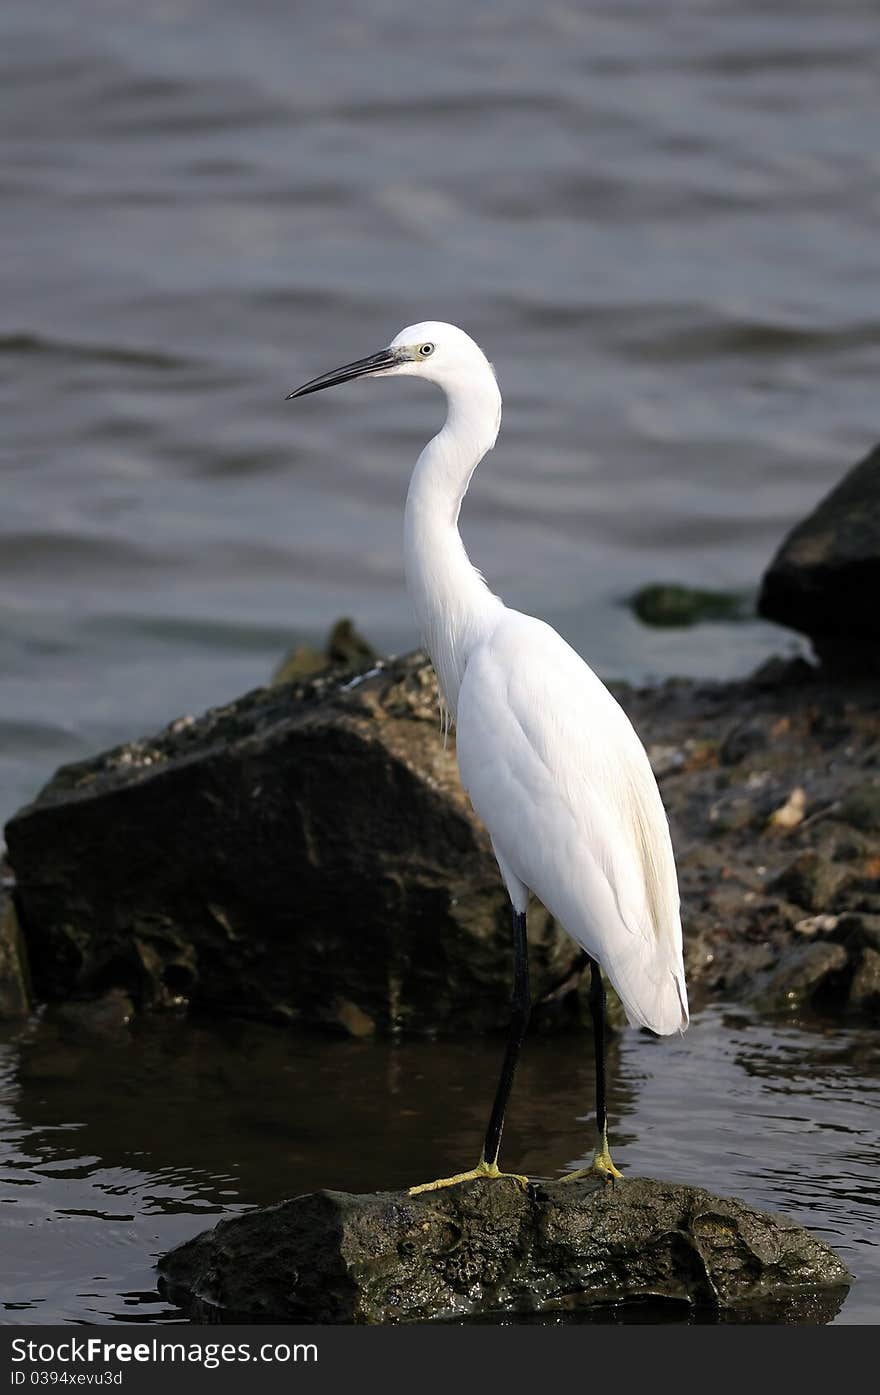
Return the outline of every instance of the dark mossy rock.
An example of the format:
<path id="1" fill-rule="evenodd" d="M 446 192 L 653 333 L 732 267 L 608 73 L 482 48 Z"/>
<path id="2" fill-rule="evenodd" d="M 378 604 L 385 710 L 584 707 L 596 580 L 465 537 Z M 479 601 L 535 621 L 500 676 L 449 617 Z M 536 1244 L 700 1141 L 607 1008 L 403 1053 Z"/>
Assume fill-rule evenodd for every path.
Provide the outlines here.
<path id="1" fill-rule="evenodd" d="M 388 1324 L 434 1320 L 470 1320 L 501 1315 L 588 1311 L 626 1303 L 677 1304 L 750 1319 L 828 1321 L 841 1305 L 850 1277 L 844 1265 L 826 1245 L 789 1220 L 685 1185 L 626 1178 L 614 1188 L 586 1181 L 533 1184 L 526 1193 L 515 1181 L 479 1181 L 413 1197 L 406 1192 L 363 1195 L 321 1191 L 229 1219 L 172 1250 L 159 1263 L 161 1292 L 196 1321 Z"/>
<path id="2" fill-rule="evenodd" d="M 343 617 L 334 624 L 323 649 L 307 644 L 298 645 L 286 655 L 272 677 L 272 685 L 288 684 L 301 681 L 332 669 L 338 673 L 354 673 L 361 672 L 378 658 L 376 651 L 357 631 L 349 618 Z"/>
<path id="3" fill-rule="evenodd" d="M 25 947 L 20 931 L 14 903 L 5 889 L 0 884 L 0 1021 L 15 1019 L 26 1016 L 30 1008 L 29 980 Z"/>
<path id="4" fill-rule="evenodd" d="M 453 741 L 445 748 L 439 730 L 436 681 L 423 655 L 376 666 L 360 679 L 319 678 L 294 686 L 260 690 L 196 719 L 182 718 L 158 736 L 61 769 L 35 802 L 15 816 L 6 829 L 16 899 L 38 996 L 53 1000 L 120 989 L 140 1006 L 191 1005 L 278 1021 L 325 1025 L 344 1032 L 496 1028 L 508 1021 L 511 968 L 509 906 L 488 841 L 460 786 Z M 538 906 L 529 921 L 536 996 L 549 994 L 546 1015 L 567 1016 L 552 989 L 571 975 L 578 951 Z"/>
<path id="5" fill-rule="evenodd" d="M 630 605 L 637 616 L 644 624 L 656 627 L 687 627 L 703 621 L 734 621 L 744 618 L 747 612 L 743 597 L 733 593 L 687 587 L 676 583 L 654 583 L 641 588 L 630 600 Z"/>
<path id="6" fill-rule="evenodd" d="M 852 980 L 850 988 L 850 1006 L 856 1011 L 875 1020 L 880 1020 L 880 952 L 872 948 L 865 947 L 862 952 L 861 960 Z"/>
<path id="7" fill-rule="evenodd" d="M 757 752 L 762 751 L 767 747 L 769 740 L 768 734 L 762 726 L 756 723 L 738 722 L 727 732 L 719 747 L 719 759 L 722 765 L 739 765 Z"/>
<path id="8" fill-rule="evenodd" d="M 814 912 L 824 911 L 835 905 L 838 893 L 851 877 L 846 865 L 834 861 L 817 849 L 810 849 L 801 853 L 774 878 L 768 883 L 768 890 L 783 896 L 789 901 Z"/>
<path id="9" fill-rule="evenodd" d="M 841 985 L 851 978 L 850 957 L 843 945 L 823 938 L 796 946 L 783 955 L 779 963 L 759 982 L 754 995 L 756 1000 L 763 1008 L 775 1011 L 797 1009 L 807 1006 L 822 1007 L 823 1003 L 836 998 L 841 992 Z"/>
<path id="10" fill-rule="evenodd" d="M 757 609 L 763 616 L 809 635 L 820 658 L 836 669 L 880 671 L 880 609 L 876 603 L 880 590 L 880 445 L 876 448 L 850 472 L 785 539 L 764 576 Z"/>
<path id="11" fill-rule="evenodd" d="M 850 791 L 840 803 L 837 813 L 841 820 L 866 833 L 880 833 L 880 782 L 876 783 L 862 783 Z"/>
<path id="12" fill-rule="evenodd" d="M 183 718 L 159 736 L 60 771 L 45 792 L 8 825 L 16 901 L 39 997 L 60 1000 L 118 989 L 139 1007 L 192 1004 L 202 1010 L 321 1025 L 356 1036 L 398 1028 L 418 1031 L 496 1028 L 506 1024 L 510 989 L 509 911 L 491 850 L 461 788 L 452 744 L 442 745 L 435 676 L 423 656 L 410 656 L 352 677 L 330 672 L 292 686 L 260 691 L 197 719 Z M 671 823 L 682 897 L 686 973 L 695 1010 L 710 997 L 808 1004 L 828 1015 L 878 1013 L 863 950 L 880 947 L 880 839 L 877 772 L 880 747 L 880 675 L 849 676 L 843 684 L 827 670 L 800 662 L 764 666 L 753 678 L 732 684 L 678 680 L 647 689 L 614 688 L 649 751 Z M 537 1030 L 585 1021 L 582 957 L 535 903 L 529 916 Z M 767 978 L 804 940 L 808 920 L 813 940 L 830 940 L 846 950 L 847 964 L 767 995 Z"/>

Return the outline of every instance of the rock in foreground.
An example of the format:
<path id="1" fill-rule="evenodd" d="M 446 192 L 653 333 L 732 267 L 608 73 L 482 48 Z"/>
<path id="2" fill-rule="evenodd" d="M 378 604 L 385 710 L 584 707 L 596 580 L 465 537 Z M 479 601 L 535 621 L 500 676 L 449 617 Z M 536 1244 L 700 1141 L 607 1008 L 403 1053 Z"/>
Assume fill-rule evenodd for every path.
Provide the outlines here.
<path id="1" fill-rule="evenodd" d="M 159 1262 L 161 1292 L 198 1321 L 387 1324 L 441 1319 L 464 1320 L 494 1315 L 601 1310 L 620 1303 L 673 1303 L 750 1319 L 828 1321 L 841 1305 L 851 1275 L 828 1247 L 789 1220 L 685 1185 L 628 1178 L 613 1189 L 587 1181 L 532 1184 L 527 1194 L 514 1181 L 482 1181 L 412 1197 L 406 1192 L 363 1195 L 321 1191 L 229 1219 L 174 1249 Z"/>

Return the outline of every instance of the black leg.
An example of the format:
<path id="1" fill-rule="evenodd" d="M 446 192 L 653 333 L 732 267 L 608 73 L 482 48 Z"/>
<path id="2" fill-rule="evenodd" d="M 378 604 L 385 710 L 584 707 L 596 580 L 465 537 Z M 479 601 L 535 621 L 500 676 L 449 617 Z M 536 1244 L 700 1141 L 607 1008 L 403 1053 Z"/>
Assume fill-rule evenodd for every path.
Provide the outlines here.
<path id="1" fill-rule="evenodd" d="M 514 977 L 509 1033 L 500 1077 L 484 1144 L 483 1161 L 491 1166 L 497 1163 L 504 1118 L 521 1047 L 527 1028 L 531 1007 L 526 921 L 526 915 L 513 911 Z"/>
<path id="2" fill-rule="evenodd" d="M 607 1183 L 612 1183 L 622 1176 L 612 1161 L 608 1145 L 607 1131 L 605 1036 L 606 996 L 599 964 L 590 957 L 591 980 L 589 998 L 594 1031 L 595 1072 L 596 1088 L 597 1147 L 591 1165 L 570 1173 L 562 1180 L 567 1181 L 588 1177 L 599 1178 Z"/>
<path id="3" fill-rule="evenodd" d="M 606 996 L 600 968 L 597 962 L 590 957 L 591 984 L 589 996 L 594 1036 L 596 1094 L 596 1108 L 597 1126 L 601 1147 L 607 1138 L 607 1119 L 605 1065 L 605 1024 Z"/>

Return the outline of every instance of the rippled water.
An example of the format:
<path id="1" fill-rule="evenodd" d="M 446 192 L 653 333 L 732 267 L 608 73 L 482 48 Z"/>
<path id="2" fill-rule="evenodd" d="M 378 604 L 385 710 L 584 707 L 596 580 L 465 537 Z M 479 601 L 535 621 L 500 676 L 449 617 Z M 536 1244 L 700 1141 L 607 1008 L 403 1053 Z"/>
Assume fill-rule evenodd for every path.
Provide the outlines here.
<path id="1" fill-rule="evenodd" d="M 426 387 L 368 383 L 292 405 L 282 395 L 307 376 L 380 346 L 405 323 L 428 316 L 461 321 L 494 359 L 507 403 L 500 445 L 477 474 L 463 522 L 471 552 L 510 602 L 545 614 L 606 674 L 739 673 L 793 641 L 762 623 L 650 633 L 620 603 L 635 587 L 659 578 L 750 591 L 783 531 L 878 437 L 877 65 L 880 35 L 875 4 L 701 0 L 412 5 L 373 0 L 291 8 L 286 0 L 42 0 L 8 0 L 0 12 L 5 287 L 0 305 L 0 816 L 30 796 L 55 765 L 261 683 L 292 640 L 318 637 L 345 612 L 384 650 L 408 649 L 416 638 L 401 584 L 400 516 L 408 469 L 441 409 Z M 393 1186 L 472 1156 L 495 1071 L 495 1044 L 368 1046 L 145 1023 L 116 1051 L 60 1039 L 52 1024 L 6 1040 L 5 1242 L 16 1269 L 7 1309 L 23 1321 L 160 1317 L 148 1259 L 214 1215 L 316 1185 Z M 786 1210 L 828 1233 L 860 1277 L 840 1320 L 876 1320 L 877 1045 L 869 1036 L 768 1027 L 706 1015 L 680 1045 L 627 1037 L 614 1089 L 629 1167 L 690 1179 Z M 507 1139 L 508 1161 L 547 1173 L 586 1147 L 578 1116 L 590 1082 L 582 1045 L 531 1045 Z"/>
<path id="2" fill-rule="evenodd" d="M 498 1070 L 499 1041 L 363 1043 L 299 1037 L 248 1025 L 214 1029 L 153 1020 L 114 1036 L 91 1037 L 64 1023 L 33 1024 L 18 1040 L 8 1031 L 0 1051 L 0 1193 L 3 1205 L 5 1322 L 171 1321 L 177 1314 L 156 1296 L 152 1261 L 158 1254 L 231 1212 L 323 1186 L 354 1190 L 400 1187 L 470 1163 L 478 1151 Z M 877 1160 L 880 1143 L 880 1044 L 877 1033 L 767 1024 L 715 1008 L 698 1016 L 684 1039 L 662 1041 L 629 1031 L 612 1050 L 610 1099 L 616 1159 L 626 1171 L 692 1182 L 788 1215 L 812 1228 L 836 1248 L 858 1279 L 836 1321 L 874 1323 L 880 1315 Z M 551 1176 L 591 1154 L 592 1060 L 587 1039 L 528 1041 L 505 1132 L 504 1163 L 539 1176 Z"/>
<path id="3" fill-rule="evenodd" d="M 308 375 L 383 344 L 404 324 L 426 316 L 460 320 L 488 349 L 508 402 L 500 446 L 480 470 L 465 512 L 466 539 L 492 581 L 512 603 L 543 612 L 606 673 L 741 672 L 790 640 L 761 624 L 648 633 L 619 604 L 637 585 L 662 578 L 749 590 L 786 527 L 878 436 L 877 15 L 873 3 L 609 0 L 602 3 L 409 6 L 387 0 L 331 0 L 292 11 L 286 0 L 44 0 L 7 0 L 0 13 L 5 284 L 0 307 L 0 395 L 3 417 L 0 547 L 0 813 L 11 812 L 59 762 L 262 682 L 292 637 L 319 636 L 340 613 L 351 613 L 380 647 L 400 651 L 416 640 L 401 580 L 400 515 L 409 466 L 441 410 L 430 389 L 410 383 L 364 384 L 292 405 L 282 395 Z"/>

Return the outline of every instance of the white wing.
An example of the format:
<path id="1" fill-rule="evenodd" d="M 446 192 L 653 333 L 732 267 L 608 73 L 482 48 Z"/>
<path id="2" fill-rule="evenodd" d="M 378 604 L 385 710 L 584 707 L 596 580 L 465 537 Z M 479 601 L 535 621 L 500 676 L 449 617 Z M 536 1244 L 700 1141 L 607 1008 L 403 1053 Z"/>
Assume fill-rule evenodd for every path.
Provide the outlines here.
<path id="1" fill-rule="evenodd" d="M 522 899 L 521 885 L 532 890 L 570 935 L 605 968 L 631 1020 L 664 1035 L 688 1026 L 677 881 L 667 819 L 646 753 L 624 712 L 594 673 L 551 627 L 531 617 L 507 610 L 496 630 L 470 654 L 459 697 L 457 745 L 461 776 L 475 809 L 487 827 L 513 900 Z"/>

